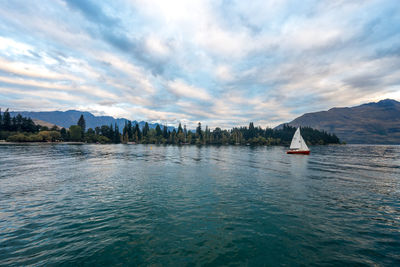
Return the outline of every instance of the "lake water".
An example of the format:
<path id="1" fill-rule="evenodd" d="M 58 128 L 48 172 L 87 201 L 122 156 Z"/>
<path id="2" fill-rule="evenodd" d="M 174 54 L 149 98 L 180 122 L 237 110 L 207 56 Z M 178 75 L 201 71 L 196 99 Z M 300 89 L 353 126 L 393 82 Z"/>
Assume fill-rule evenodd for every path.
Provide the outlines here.
<path id="1" fill-rule="evenodd" d="M 400 266 L 400 146 L 311 146 L 311 156 L 285 155 L 285 147 L 255 147 L 225 146 L 217 147 L 134 145 L 53 145 L 46 144 L 4 145 L 0 147 L 0 265 L 9 266 L 34 265 L 94 265 L 101 266 L 118 265 L 122 266 L 149 265 L 163 266 L 208 265 L 272 266 L 279 265 L 373 265 Z"/>

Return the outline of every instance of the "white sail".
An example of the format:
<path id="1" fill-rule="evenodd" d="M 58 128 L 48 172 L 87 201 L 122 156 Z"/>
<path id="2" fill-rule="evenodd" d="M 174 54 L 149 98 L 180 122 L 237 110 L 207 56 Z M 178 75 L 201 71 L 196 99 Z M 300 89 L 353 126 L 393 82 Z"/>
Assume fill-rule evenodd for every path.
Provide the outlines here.
<path id="1" fill-rule="evenodd" d="M 300 128 L 297 128 L 297 129 L 294 135 L 291 143 L 290 148 L 291 149 L 295 150 L 308 151 L 309 149 L 305 142 L 300 133 Z"/>
<path id="2" fill-rule="evenodd" d="M 306 143 L 300 134 L 300 141 L 301 145 L 300 150 L 304 151 L 308 151 L 309 149 Z"/>

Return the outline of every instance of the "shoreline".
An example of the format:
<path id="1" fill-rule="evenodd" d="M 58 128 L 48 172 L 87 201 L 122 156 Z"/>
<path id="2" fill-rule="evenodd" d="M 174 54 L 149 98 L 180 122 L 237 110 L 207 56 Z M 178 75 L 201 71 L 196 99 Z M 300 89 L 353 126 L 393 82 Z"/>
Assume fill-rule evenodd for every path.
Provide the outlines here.
<path id="1" fill-rule="evenodd" d="M 8 142 L 4 140 L 0 140 L 0 145 L 41 145 L 39 144 L 46 145 L 145 145 L 168 146 L 234 146 L 236 147 L 241 146 L 246 147 L 271 146 L 269 147 L 276 146 L 287 147 L 290 145 L 266 145 L 232 144 L 156 144 L 150 143 L 146 144 L 138 143 L 121 143 L 117 144 L 113 143 L 103 143 L 105 144 L 97 143 L 73 142 Z M 396 146 L 400 145 L 400 144 L 355 144 L 357 143 L 351 144 L 347 143 L 345 144 L 341 144 L 311 145 L 312 146 L 345 146 L 349 145 L 354 146 Z"/>
<path id="2" fill-rule="evenodd" d="M 90 144 L 92 143 L 78 142 L 9 142 L 2 140 L 0 140 L 0 145 L 9 144 L 46 144 L 50 145 L 59 144 L 69 144 L 73 145 L 82 144 Z"/>
<path id="3" fill-rule="evenodd" d="M 36 145 L 42 145 L 40 144 L 47 145 L 148 145 L 153 146 L 151 145 L 160 146 L 237 146 L 251 147 L 264 146 L 279 146 L 286 147 L 289 145 L 260 145 L 238 144 L 161 144 L 163 143 L 157 144 L 149 143 L 145 144 L 139 143 L 117 143 L 119 144 L 111 143 L 103 143 L 105 144 L 97 143 L 73 142 L 9 142 L 1 140 L 0 141 L 0 145 L 31 145 L 29 144 Z"/>

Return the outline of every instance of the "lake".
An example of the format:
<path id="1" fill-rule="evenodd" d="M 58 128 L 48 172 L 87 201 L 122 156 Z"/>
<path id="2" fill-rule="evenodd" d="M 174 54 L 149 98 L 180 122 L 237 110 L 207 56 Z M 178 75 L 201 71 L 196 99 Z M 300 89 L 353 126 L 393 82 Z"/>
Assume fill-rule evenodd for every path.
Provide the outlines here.
<path id="1" fill-rule="evenodd" d="M 102 266 L 117 265 L 124 266 L 149 265 L 162 266 L 209 265 L 265 266 L 288 265 L 369 265 L 400 266 L 400 146 L 366 146 L 356 145 L 311 147 L 311 155 L 285 155 L 285 147 L 206 146 L 106 145 L 29 144 L 23 145 L 1 144 L 0 149 L 0 265 L 9 266 L 34 265 L 93 265 Z"/>

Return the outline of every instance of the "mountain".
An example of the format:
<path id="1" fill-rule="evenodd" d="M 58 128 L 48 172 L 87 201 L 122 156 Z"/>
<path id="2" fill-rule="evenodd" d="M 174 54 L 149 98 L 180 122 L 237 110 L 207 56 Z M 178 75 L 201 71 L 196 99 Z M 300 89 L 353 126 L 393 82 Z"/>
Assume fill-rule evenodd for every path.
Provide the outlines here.
<path id="1" fill-rule="evenodd" d="M 317 129 L 337 134 L 340 140 L 348 143 L 363 144 L 400 144 L 400 102 L 389 99 L 376 102 L 369 103 L 354 107 L 334 108 L 324 111 L 311 113 L 307 113 L 295 119 L 287 124 L 297 127 L 300 126 L 308 126 Z M 277 128 L 282 127 L 280 124 Z"/>
<path id="2" fill-rule="evenodd" d="M 55 124 L 62 127 L 68 128 L 72 125 L 76 125 L 78 121 L 80 116 L 83 115 L 85 119 L 86 123 L 86 129 L 90 128 L 94 129 L 95 127 L 104 125 L 117 124 L 121 132 L 128 119 L 122 118 L 118 118 L 116 119 L 110 116 L 96 116 L 89 112 L 86 112 L 74 110 L 70 110 L 66 111 L 54 111 L 38 112 L 20 111 L 10 112 L 10 116 L 16 116 L 18 113 L 25 117 L 29 117 L 33 119 L 38 120 L 44 121 L 51 124 Z M 132 121 L 132 125 L 139 124 L 139 128 L 143 128 L 145 124 L 145 121 Z M 150 128 L 156 128 L 157 124 L 148 123 Z M 170 126 L 167 128 L 171 131 L 175 128 Z"/>

